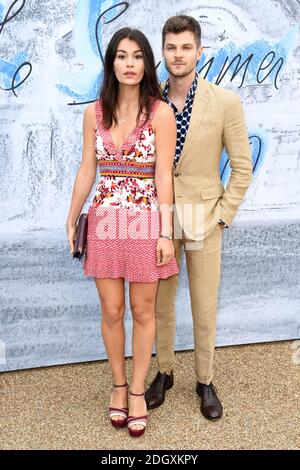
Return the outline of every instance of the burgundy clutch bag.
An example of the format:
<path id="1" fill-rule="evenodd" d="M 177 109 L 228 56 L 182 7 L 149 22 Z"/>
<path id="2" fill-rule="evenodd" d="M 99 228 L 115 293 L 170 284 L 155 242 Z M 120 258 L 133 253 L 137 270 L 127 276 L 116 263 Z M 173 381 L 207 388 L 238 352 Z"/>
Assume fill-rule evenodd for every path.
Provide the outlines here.
<path id="1" fill-rule="evenodd" d="M 81 259 L 84 254 L 86 250 L 87 238 L 88 218 L 88 214 L 86 213 L 81 213 L 76 226 L 75 233 L 74 246 L 73 259 L 76 258 Z"/>

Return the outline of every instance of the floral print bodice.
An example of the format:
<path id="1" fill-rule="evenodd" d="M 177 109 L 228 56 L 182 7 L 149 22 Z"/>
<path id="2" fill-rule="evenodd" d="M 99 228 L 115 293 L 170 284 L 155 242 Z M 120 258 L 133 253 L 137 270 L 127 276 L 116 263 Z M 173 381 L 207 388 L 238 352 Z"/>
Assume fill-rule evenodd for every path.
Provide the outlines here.
<path id="1" fill-rule="evenodd" d="M 148 121 L 140 121 L 138 125 L 133 129 L 120 149 L 115 148 L 110 131 L 102 126 L 102 117 L 101 100 L 95 101 L 96 118 L 97 126 L 95 130 L 96 134 L 95 141 L 95 150 L 100 172 L 100 178 L 93 199 L 92 205 L 96 206 L 122 208 L 135 208 L 153 210 L 158 210 L 158 205 L 157 196 L 154 179 L 155 163 L 155 135 L 151 123 L 154 114 L 160 103 L 159 99 L 153 99 L 152 104 L 150 117 Z"/>

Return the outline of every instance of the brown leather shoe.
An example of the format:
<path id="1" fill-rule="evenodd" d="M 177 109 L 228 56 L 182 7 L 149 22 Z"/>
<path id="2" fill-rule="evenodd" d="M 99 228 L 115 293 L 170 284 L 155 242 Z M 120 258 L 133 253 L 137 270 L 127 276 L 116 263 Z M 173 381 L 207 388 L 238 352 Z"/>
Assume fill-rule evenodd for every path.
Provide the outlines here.
<path id="1" fill-rule="evenodd" d="M 212 383 L 208 385 L 202 384 L 197 382 L 196 390 L 201 399 L 201 407 L 200 409 L 204 417 L 210 420 L 216 420 L 222 417 L 223 412 L 223 408 L 221 402 L 218 397 L 216 389 Z"/>
<path id="2" fill-rule="evenodd" d="M 163 373 L 158 372 L 155 378 L 147 390 L 145 394 L 145 398 L 147 405 L 147 409 L 153 409 L 158 407 L 162 405 L 165 399 L 166 391 L 170 389 L 173 385 L 174 381 L 173 373 L 172 370 L 170 375 Z"/>

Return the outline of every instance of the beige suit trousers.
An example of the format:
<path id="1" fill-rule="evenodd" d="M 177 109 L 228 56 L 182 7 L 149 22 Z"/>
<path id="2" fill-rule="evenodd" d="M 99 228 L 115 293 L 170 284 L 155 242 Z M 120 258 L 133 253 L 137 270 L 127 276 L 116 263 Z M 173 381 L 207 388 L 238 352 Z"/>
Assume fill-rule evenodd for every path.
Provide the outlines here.
<path id="1" fill-rule="evenodd" d="M 191 240 L 183 233 L 182 239 L 174 240 L 176 260 L 180 268 L 182 248 L 184 248 L 187 270 L 190 294 L 191 308 L 193 320 L 195 367 L 197 380 L 204 384 L 209 384 L 213 377 L 213 364 L 215 344 L 218 295 L 221 265 L 222 233 L 224 229 L 218 223 L 215 230 L 201 242 Z M 160 371 L 169 373 L 174 367 L 174 347 L 176 332 L 176 319 L 175 306 L 178 283 L 178 274 L 167 279 L 160 279 L 156 302 L 156 324 L 157 328 L 156 341 L 157 357 Z"/>

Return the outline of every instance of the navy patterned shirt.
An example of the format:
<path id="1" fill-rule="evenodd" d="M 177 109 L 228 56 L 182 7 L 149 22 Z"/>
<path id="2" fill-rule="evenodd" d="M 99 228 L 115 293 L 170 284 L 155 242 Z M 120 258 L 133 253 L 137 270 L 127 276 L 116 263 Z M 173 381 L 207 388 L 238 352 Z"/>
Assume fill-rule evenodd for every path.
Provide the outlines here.
<path id="1" fill-rule="evenodd" d="M 186 98 L 185 104 L 182 111 L 180 113 L 175 105 L 171 102 L 168 96 L 169 88 L 169 79 L 167 80 L 165 88 L 163 92 L 163 100 L 173 109 L 176 121 L 177 129 L 177 136 L 176 149 L 174 161 L 173 165 L 175 169 L 178 163 L 185 141 L 190 122 L 191 113 L 198 81 L 198 74 L 196 71 L 195 77 Z"/>

